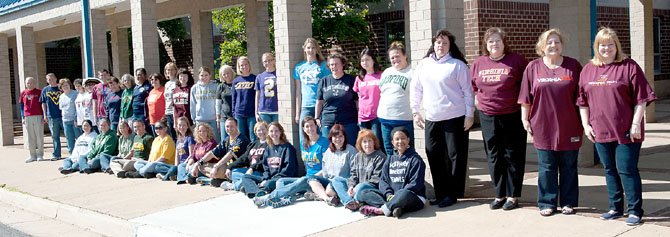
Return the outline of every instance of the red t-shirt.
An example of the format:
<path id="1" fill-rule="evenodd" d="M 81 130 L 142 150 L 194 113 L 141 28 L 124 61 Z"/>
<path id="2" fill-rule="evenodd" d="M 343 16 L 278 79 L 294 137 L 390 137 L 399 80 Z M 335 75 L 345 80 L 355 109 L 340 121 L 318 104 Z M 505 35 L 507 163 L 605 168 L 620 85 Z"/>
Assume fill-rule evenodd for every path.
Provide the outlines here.
<path id="1" fill-rule="evenodd" d="M 41 94 L 41 89 L 35 88 L 31 90 L 26 89 L 20 93 L 20 102 L 23 106 L 24 117 L 36 115 L 43 115 L 43 113 L 39 99 Z"/>
<path id="2" fill-rule="evenodd" d="M 216 141 L 212 139 L 212 140 L 207 141 L 202 143 L 196 143 L 193 150 L 194 154 L 193 155 L 193 159 L 194 161 L 198 161 L 204 157 L 207 153 L 208 152 L 214 149 L 217 145 Z M 208 163 L 214 163 L 218 162 L 219 159 L 214 158 L 216 159 L 212 159 L 208 160 Z"/>
<path id="3" fill-rule="evenodd" d="M 577 150 L 581 147 L 583 131 L 580 120 L 578 108 L 575 104 L 577 99 L 578 85 L 580 77 L 581 65 L 577 60 L 564 56 L 561 66 L 555 69 L 550 69 L 543 63 L 542 58 L 531 61 L 524 72 L 518 103 L 531 104 L 530 115 L 530 122 L 533 135 L 534 146 L 538 149 L 558 151 Z"/>
<path id="4" fill-rule="evenodd" d="M 620 144 L 632 143 L 629 131 L 632 124 L 634 109 L 636 105 L 644 102 L 649 103 L 658 99 L 647 81 L 643 71 L 635 61 L 631 59 L 626 59 L 621 62 L 608 64 L 598 67 L 590 63 L 585 66 L 581 73 L 582 80 L 579 84 L 579 97 L 577 101 L 577 105 L 589 108 L 589 121 L 595 134 L 595 141 L 601 143 L 617 141 Z M 644 122 L 641 123 L 642 139 L 635 142 L 641 142 L 644 138 Z"/>
<path id="5" fill-rule="evenodd" d="M 149 113 L 149 118 L 151 125 L 159 121 L 164 117 L 165 113 L 165 106 L 166 106 L 164 94 L 165 87 L 162 87 L 158 89 L 152 89 L 149 94 L 147 101 Z"/>
<path id="6" fill-rule="evenodd" d="M 492 60 L 487 56 L 482 56 L 476 59 L 471 68 L 473 90 L 476 94 L 479 110 L 488 115 L 497 115 L 514 113 L 520 110 L 520 106 L 517 102 L 523 74 L 528 62 L 523 56 L 515 53 L 511 53 L 504 56 L 501 60 L 497 61 Z"/>
<path id="7" fill-rule="evenodd" d="M 97 101 L 97 109 L 96 113 L 98 118 L 102 118 L 106 117 L 105 103 L 106 95 L 112 93 L 110 88 L 103 83 L 99 83 L 94 86 L 92 95 L 92 99 Z"/>

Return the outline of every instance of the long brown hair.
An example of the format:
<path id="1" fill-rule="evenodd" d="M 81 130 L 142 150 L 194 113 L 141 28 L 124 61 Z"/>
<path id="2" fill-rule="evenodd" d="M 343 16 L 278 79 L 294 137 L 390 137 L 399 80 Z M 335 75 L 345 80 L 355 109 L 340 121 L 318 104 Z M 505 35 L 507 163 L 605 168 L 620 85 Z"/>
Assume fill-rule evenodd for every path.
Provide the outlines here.
<path id="1" fill-rule="evenodd" d="M 313 123 L 317 130 L 318 128 L 315 118 L 314 118 L 310 116 L 305 116 L 307 117 L 304 117 L 301 124 L 302 124 L 301 131 L 303 135 L 303 147 L 305 150 L 309 149 L 311 141 L 310 140 L 308 134 L 304 131 L 304 127 L 306 123 L 311 122 Z"/>
<path id="2" fill-rule="evenodd" d="M 272 147 L 273 146 L 288 143 L 288 140 L 285 134 L 285 131 L 283 127 L 280 123 L 275 121 L 276 122 L 271 122 L 269 126 L 268 127 L 268 133 L 266 141 L 268 145 Z M 269 129 L 274 126 L 278 128 L 281 134 L 280 135 L 280 144 L 275 144 L 269 136 Z"/>
<path id="3" fill-rule="evenodd" d="M 329 149 L 332 152 L 338 151 L 333 141 L 334 136 L 343 135 L 344 137 L 344 144 L 340 150 L 346 150 L 346 147 L 348 143 L 348 141 L 344 126 L 340 124 L 337 124 L 333 125 L 328 136 L 329 144 L 330 142 Z"/>

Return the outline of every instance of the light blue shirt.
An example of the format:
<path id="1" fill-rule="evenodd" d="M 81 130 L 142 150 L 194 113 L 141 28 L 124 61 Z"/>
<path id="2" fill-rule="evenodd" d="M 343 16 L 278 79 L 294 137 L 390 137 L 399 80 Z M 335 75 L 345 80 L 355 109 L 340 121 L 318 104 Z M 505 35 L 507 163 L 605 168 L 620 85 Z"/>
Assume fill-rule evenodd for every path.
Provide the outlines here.
<path id="1" fill-rule="evenodd" d="M 316 62 L 311 62 L 303 61 L 298 63 L 294 69 L 293 78 L 300 81 L 301 85 L 302 103 L 303 108 L 311 107 L 315 107 L 316 103 L 316 98 L 318 86 L 319 81 L 323 78 L 331 74 L 330 70 L 327 67 L 325 61 L 320 64 Z"/>
<path id="2" fill-rule="evenodd" d="M 62 120 L 65 122 L 75 121 L 77 117 L 76 112 L 76 106 L 75 101 L 77 97 L 78 93 L 76 90 L 71 90 L 69 94 L 62 93 L 59 97 L 59 107 L 62 112 Z"/>

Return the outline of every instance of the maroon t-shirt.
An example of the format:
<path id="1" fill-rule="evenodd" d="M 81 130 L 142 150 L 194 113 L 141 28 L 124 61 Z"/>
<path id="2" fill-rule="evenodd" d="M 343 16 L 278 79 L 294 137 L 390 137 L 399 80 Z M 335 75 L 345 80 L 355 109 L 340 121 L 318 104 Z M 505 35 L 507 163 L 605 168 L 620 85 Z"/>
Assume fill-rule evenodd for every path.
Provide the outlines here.
<path id="1" fill-rule="evenodd" d="M 558 151 L 577 150 L 581 147 L 583 133 L 578 108 L 576 104 L 581 67 L 577 60 L 564 56 L 561 66 L 555 69 L 550 69 L 543 63 L 542 58 L 531 61 L 524 72 L 518 103 L 530 104 L 530 122 L 533 135 L 534 146 L 538 149 Z"/>
<path id="2" fill-rule="evenodd" d="M 41 94 L 41 89 L 35 88 L 31 90 L 26 89 L 20 93 L 20 102 L 23 106 L 24 117 L 36 115 L 43 115 L 43 113 L 39 99 Z"/>
<path id="3" fill-rule="evenodd" d="M 99 83 L 94 86 L 92 95 L 92 99 L 97 101 L 97 110 L 99 111 L 96 111 L 98 118 L 102 118 L 106 117 L 105 103 L 106 95 L 112 93 L 110 88 L 109 86 L 104 84 L 105 83 Z"/>
<path id="4" fill-rule="evenodd" d="M 497 115 L 514 113 L 520 110 L 520 106 L 517 102 L 523 74 L 528 62 L 523 56 L 515 53 L 511 53 L 506 55 L 498 61 L 491 60 L 488 56 L 482 56 L 476 59 L 471 68 L 473 90 L 476 94 L 479 110 L 488 115 Z"/>
<path id="5" fill-rule="evenodd" d="M 601 143 L 617 141 L 620 144 L 632 143 L 629 131 L 632 124 L 634 109 L 636 105 L 644 102 L 649 103 L 657 99 L 646 79 L 643 71 L 635 61 L 631 59 L 626 59 L 621 62 L 608 64 L 599 67 L 590 63 L 585 66 L 581 73 L 582 80 L 579 84 L 579 97 L 577 101 L 577 105 L 589 108 L 589 121 L 595 134 L 595 141 Z M 640 143 L 644 138 L 644 122 L 642 122 L 640 127 L 642 132 L 642 140 L 635 140 Z"/>
<path id="6" fill-rule="evenodd" d="M 192 124 L 192 120 L 190 112 L 190 87 L 176 87 L 173 91 L 172 97 L 173 101 L 173 109 L 174 119 L 176 120 L 182 116 L 186 116 Z"/>

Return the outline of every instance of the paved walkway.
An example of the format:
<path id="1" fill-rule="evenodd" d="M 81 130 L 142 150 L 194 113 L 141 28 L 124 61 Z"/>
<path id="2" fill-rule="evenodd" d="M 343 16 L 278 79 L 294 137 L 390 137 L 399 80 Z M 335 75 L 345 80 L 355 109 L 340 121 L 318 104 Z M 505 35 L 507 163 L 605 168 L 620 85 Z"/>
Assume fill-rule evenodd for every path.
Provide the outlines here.
<path id="1" fill-rule="evenodd" d="M 532 145 L 528 145 L 528 156 L 521 208 L 511 211 L 489 211 L 488 206 L 492 192 L 480 132 L 476 131 L 471 134 L 470 163 L 470 180 L 466 199 L 451 207 L 443 209 L 428 207 L 421 211 L 408 214 L 400 220 L 382 217 L 364 218 L 343 208 L 338 209 L 313 203 L 301 202 L 284 210 L 257 210 L 249 201 L 217 188 L 182 185 L 151 179 L 121 179 L 105 174 L 75 174 L 64 176 L 56 171 L 62 162 L 36 162 L 29 164 L 22 163 L 28 153 L 21 146 L 1 147 L 0 186 L 0 222 L 35 236 L 52 236 L 56 233 L 78 233 L 77 236 L 155 236 L 158 232 L 165 236 L 203 236 L 242 235 L 259 236 L 263 235 L 286 236 L 307 235 L 330 236 L 361 235 L 382 236 L 412 235 L 417 236 L 472 235 L 521 236 L 670 236 L 670 125 L 670 100 L 657 102 L 657 116 L 660 123 L 647 124 L 647 139 L 644 144 L 639 166 L 643 180 L 645 224 L 634 227 L 627 227 L 622 220 L 602 221 L 597 218 L 607 207 L 607 196 L 602 167 L 580 168 L 580 205 L 577 216 L 556 215 L 551 217 L 541 217 L 535 205 L 537 185 L 537 164 Z M 246 222 L 223 221 L 233 219 L 240 212 L 257 214 L 245 215 Z M 205 216 L 215 222 L 205 225 L 198 225 L 197 216 Z M 231 228 L 249 228 L 250 232 L 230 232 Z M 319 225 L 308 224 L 315 220 L 320 221 Z M 292 231 L 278 232 L 285 228 Z M 205 228 L 204 233 L 196 228 Z"/>

